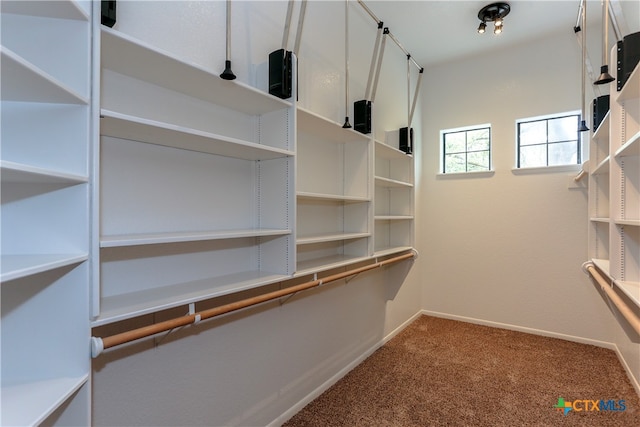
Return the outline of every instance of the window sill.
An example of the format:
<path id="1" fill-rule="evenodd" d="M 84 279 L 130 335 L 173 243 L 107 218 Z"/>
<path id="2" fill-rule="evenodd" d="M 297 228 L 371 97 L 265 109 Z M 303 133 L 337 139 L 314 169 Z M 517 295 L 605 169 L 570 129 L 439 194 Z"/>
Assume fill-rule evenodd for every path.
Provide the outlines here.
<path id="1" fill-rule="evenodd" d="M 549 173 L 572 172 L 578 172 L 581 168 L 581 164 L 573 164 L 571 165 L 566 165 L 550 166 L 538 167 L 516 168 L 512 168 L 512 173 L 516 175 L 521 175 L 536 174 Z"/>
<path id="2" fill-rule="evenodd" d="M 493 169 L 488 171 L 477 171 L 467 172 L 445 173 L 437 173 L 437 179 L 459 179 L 470 178 L 468 179 L 476 178 L 480 178 L 491 177 L 496 173 Z"/>

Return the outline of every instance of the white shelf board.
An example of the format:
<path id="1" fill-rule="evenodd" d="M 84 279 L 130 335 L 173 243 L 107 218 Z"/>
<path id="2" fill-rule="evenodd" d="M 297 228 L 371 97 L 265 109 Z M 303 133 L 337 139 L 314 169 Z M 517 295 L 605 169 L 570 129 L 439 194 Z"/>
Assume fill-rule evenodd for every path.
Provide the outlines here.
<path id="1" fill-rule="evenodd" d="M 34 102 L 39 102 L 86 105 L 88 100 L 50 75 L 7 48 L 0 45 L 1 85 L 1 96 L 3 101 Z"/>
<path id="2" fill-rule="evenodd" d="M 400 150 L 390 146 L 380 141 L 376 140 L 375 143 L 375 153 L 376 157 L 391 159 L 403 159 L 401 158 L 411 159 L 414 157 Z"/>
<path id="3" fill-rule="evenodd" d="M 640 155 L 640 131 L 627 140 L 627 142 L 618 149 L 615 154 L 616 158 L 628 156 L 636 156 Z"/>
<path id="4" fill-rule="evenodd" d="M 236 80 L 232 81 L 221 79 L 218 73 L 214 73 L 194 63 L 187 62 L 168 52 L 163 51 L 125 34 L 102 25 L 101 30 L 101 58 L 103 67 L 147 82 L 244 113 L 256 115 L 291 107 L 291 103 L 256 89 Z"/>
<path id="5" fill-rule="evenodd" d="M 291 234 L 291 230 L 285 229 L 238 229 L 236 230 L 197 231 L 133 234 L 102 236 L 100 240 L 100 247 L 118 247 L 185 242 L 242 238 L 285 235 Z"/>
<path id="6" fill-rule="evenodd" d="M 2 0 L 2 13 L 16 14 L 45 17 L 49 18 L 66 19 L 88 21 L 89 17 L 85 11 L 80 7 L 76 1 L 70 0 L 66 0 L 54 1 L 50 0 L 44 1 L 27 1 L 23 0 L 17 1 Z"/>
<path id="7" fill-rule="evenodd" d="M 126 319 L 204 300 L 270 284 L 289 279 L 291 276 L 258 271 L 245 271 L 239 273 L 182 283 L 141 291 L 102 298 L 100 314 L 92 323 L 92 327 L 103 325 Z"/>
<path id="8" fill-rule="evenodd" d="M 191 129 L 166 123 L 136 117 L 107 110 L 101 110 L 101 135 L 194 151 L 249 160 L 264 160 L 285 157 L 295 155 L 292 151 L 267 146 L 237 139 Z"/>
<path id="9" fill-rule="evenodd" d="M 413 216 L 409 215 L 377 215 L 373 218 L 377 221 L 382 221 L 401 220 L 413 220 L 414 218 Z"/>
<path id="10" fill-rule="evenodd" d="M 596 267 L 602 271 L 608 276 L 610 276 L 610 263 L 608 259 L 597 259 L 595 257 L 592 261 Z"/>
<path id="11" fill-rule="evenodd" d="M 303 192 L 297 192 L 297 198 L 300 200 L 314 200 L 329 201 L 351 203 L 368 202 L 371 200 L 366 197 L 354 196 L 336 195 L 323 193 Z"/>
<path id="12" fill-rule="evenodd" d="M 410 246 L 398 246 L 396 247 L 389 247 L 379 248 L 375 250 L 374 256 L 379 257 L 390 255 L 402 252 L 408 251 L 414 249 Z"/>
<path id="13" fill-rule="evenodd" d="M 297 264 L 297 269 L 294 276 L 301 276 L 335 268 L 336 268 L 370 259 L 372 258 L 368 256 L 333 255 L 331 256 L 323 257 L 306 261 L 299 261 Z"/>
<path id="14" fill-rule="evenodd" d="M 606 223 L 608 224 L 610 219 L 607 217 L 593 217 L 589 219 L 591 220 L 589 221 L 593 222 Z"/>
<path id="15" fill-rule="evenodd" d="M 620 225 L 633 226 L 640 227 L 640 219 L 615 219 L 614 222 L 615 224 Z"/>
<path id="16" fill-rule="evenodd" d="M 615 285 L 636 304 L 636 306 L 640 307 L 640 282 L 620 281 L 614 280 Z"/>
<path id="17" fill-rule="evenodd" d="M 375 184 L 376 186 L 393 188 L 394 187 L 405 187 L 412 188 L 414 184 L 407 182 L 391 179 L 385 177 L 375 176 Z"/>
<path id="18" fill-rule="evenodd" d="M 627 100 L 640 98 L 640 65 L 636 65 L 636 67 L 627 80 L 621 91 L 618 93 L 617 102 L 621 102 Z"/>
<path id="19" fill-rule="evenodd" d="M 358 232 L 356 233 L 328 233 L 320 234 L 309 236 L 299 236 L 296 240 L 296 244 L 299 245 L 311 244 L 327 242 L 335 241 L 350 240 L 369 237 L 371 234 L 367 232 Z"/>
<path id="20" fill-rule="evenodd" d="M 594 169 L 592 172 L 592 175 L 598 175 L 605 174 L 609 173 L 610 169 L 610 156 L 606 156 L 606 158 L 601 161 Z"/>
<path id="21" fill-rule="evenodd" d="M 84 384 L 88 381 L 88 374 L 77 377 L 66 377 L 25 383 L 7 386 L 3 386 L 1 390 L 1 400 L 2 412 L 0 422 L 3 426 L 32 426 L 39 425 Z"/>
<path id="22" fill-rule="evenodd" d="M 72 185 L 88 182 L 88 177 L 39 167 L 18 163 L 4 160 L 0 160 L 0 171 L 2 182 L 21 183 L 65 184 Z"/>
<path id="23" fill-rule="evenodd" d="M 43 272 L 48 271 L 83 262 L 88 259 L 88 254 L 46 254 L 24 255 L 11 255 L 3 254 L 0 259 L 1 265 L 0 281 L 4 282 L 25 277 Z"/>
<path id="24" fill-rule="evenodd" d="M 297 118 L 298 130 L 314 134 L 335 142 L 342 143 L 354 141 L 367 141 L 371 138 L 369 136 L 353 130 L 354 129 L 344 129 L 339 123 L 331 121 L 317 114 L 303 108 L 298 107 L 298 113 Z"/>
<path id="25" fill-rule="evenodd" d="M 608 145 L 609 140 L 610 120 L 610 110 L 609 110 L 593 134 L 591 139 Z"/>

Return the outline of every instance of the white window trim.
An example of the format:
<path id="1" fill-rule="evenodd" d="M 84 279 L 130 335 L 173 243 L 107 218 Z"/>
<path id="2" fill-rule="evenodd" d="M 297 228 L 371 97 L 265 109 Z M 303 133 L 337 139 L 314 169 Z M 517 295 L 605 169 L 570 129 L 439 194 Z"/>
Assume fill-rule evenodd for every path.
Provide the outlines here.
<path id="1" fill-rule="evenodd" d="M 443 129 L 440 130 L 439 139 L 439 163 L 440 163 L 438 175 L 462 175 L 476 173 L 482 173 L 493 172 L 493 130 L 490 123 L 486 123 L 484 124 L 480 124 L 455 128 Z M 444 173 L 444 134 L 465 131 L 482 129 L 485 128 L 489 128 L 490 132 L 490 145 L 489 149 L 490 155 L 490 160 L 489 169 L 486 171 L 453 172 Z"/>
<path id="2" fill-rule="evenodd" d="M 582 114 L 581 110 L 572 110 L 569 111 L 531 117 L 516 119 L 514 129 L 515 152 L 514 163 L 512 171 L 528 171 L 532 173 L 546 171 L 553 172 L 557 171 L 561 168 L 566 168 L 569 172 L 577 168 L 579 169 L 585 158 L 584 145 L 580 137 L 582 136 L 578 133 L 581 157 L 576 164 L 559 165 L 527 167 L 518 167 L 519 145 L 518 123 L 552 119 L 565 116 L 576 115 L 580 118 Z"/>

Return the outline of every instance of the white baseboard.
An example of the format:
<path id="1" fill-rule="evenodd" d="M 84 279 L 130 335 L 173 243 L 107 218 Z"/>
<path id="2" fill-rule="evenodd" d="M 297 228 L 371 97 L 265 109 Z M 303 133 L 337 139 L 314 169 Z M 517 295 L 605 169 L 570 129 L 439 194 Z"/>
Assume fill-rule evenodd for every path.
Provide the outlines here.
<path id="1" fill-rule="evenodd" d="M 635 378 L 634 374 L 617 346 L 618 345 L 614 345 L 614 349 L 621 364 L 625 370 L 630 381 L 635 390 L 640 398 L 640 379 Z"/>
<path id="2" fill-rule="evenodd" d="M 640 396 L 640 386 L 639 379 L 635 378 L 634 374 L 627 363 L 619 349 L 615 343 L 589 339 L 587 338 L 569 335 L 543 330 L 490 321 L 438 312 L 423 310 L 422 314 L 430 316 L 455 320 L 476 324 L 493 327 L 538 335 L 547 337 L 556 338 L 579 343 L 592 345 L 613 350 L 616 354 L 638 396 Z"/>
<path id="3" fill-rule="evenodd" d="M 424 313 L 419 311 L 392 331 L 354 360 L 310 393 L 305 396 L 297 403 L 267 425 L 267 427 L 276 427 L 281 425 L 292 417 L 309 403 L 318 397 L 332 386 L 339 380 L 361 363 L 383 345 L 403 330 Z"/>

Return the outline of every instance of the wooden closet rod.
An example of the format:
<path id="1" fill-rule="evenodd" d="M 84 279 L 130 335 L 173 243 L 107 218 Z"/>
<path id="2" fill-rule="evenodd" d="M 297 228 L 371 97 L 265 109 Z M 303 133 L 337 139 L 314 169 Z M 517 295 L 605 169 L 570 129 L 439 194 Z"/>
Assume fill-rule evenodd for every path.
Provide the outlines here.
<path id="1" fill-rule="evenodd" d="M 636 332 L 640 335 L 640 319 L 633 311 L 612 288 L 612 287 L 591 262 L 587 262 L 583 267 L 598 283 L 619 311 Z"/>
<path id="2" fill-rule="evenodd" d="M 290 295 L 367 271 L 415 257 L 415 252 L 408 253 L 353 269 L 279 290 L 271 292 L 195 313 L 124 332 L 115 335 L 104 337 L 92 337 L 92 357 L 94 358 L 101 354 L 103 350 L 133 341 L 171 330 L 175 328 L 192 324 L 221 315 Z"/>

